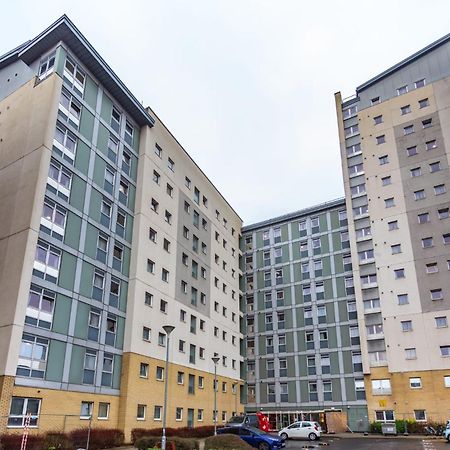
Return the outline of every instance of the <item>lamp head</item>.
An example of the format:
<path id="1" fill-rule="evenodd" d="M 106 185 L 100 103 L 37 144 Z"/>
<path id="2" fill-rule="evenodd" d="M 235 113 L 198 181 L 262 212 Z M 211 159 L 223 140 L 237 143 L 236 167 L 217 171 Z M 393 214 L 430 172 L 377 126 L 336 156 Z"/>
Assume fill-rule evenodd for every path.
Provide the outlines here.
<path id="1" fill-rule="evenodd" d="M 161 328 L 163 328 L 165 332 L 168 337 L 175 328 L 174 326 L 170 325 L 166 325 Z"/>

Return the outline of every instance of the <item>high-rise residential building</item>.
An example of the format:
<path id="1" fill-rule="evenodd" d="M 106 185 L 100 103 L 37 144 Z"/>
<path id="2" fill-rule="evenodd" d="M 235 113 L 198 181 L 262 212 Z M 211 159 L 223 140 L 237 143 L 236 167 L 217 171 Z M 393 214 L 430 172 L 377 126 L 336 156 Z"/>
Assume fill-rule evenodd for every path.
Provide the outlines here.
<path id="1" fill-rule="evenodd" d="M 353 430 L 364 431 L 367 427 L 367 412 L 359 336 L 345 199 L 340 199 L 244 227 L 243 232 L 245 311 L 246 355 L 247 411 L 262 411 L 268 415 L 273 428 L 279 428 L 301 418 L 320 421 L 330 431 L 344 431 L 348 425 Z"/>
<path id="2" fill-rule="evenodd" d="M 355 288 L 368 407 L 370 420 L 385 421 L 397 419 L 446 421 L 450 396 L 450 335 L 448 325 L 450 314 L 450 184 L 449 168 L 450 138 L 450 36 L 449 34 L 359 86 L 354 96 L 343 100 L 339 92 L 335 95 L 349 226 Z"/>
<path id="3" fill-rule="evenodd" d="M 123 429 L 128 441 L 132 427 L 161 427 L 167 338 L 162 326 L 169 325 L 176 327 L 170 336 L 167 417 L 167 426 L 194 426 L 214 423 L 214 373 L 217 369 L 217 406 L 218 424 L 241 410 L 241 365 L 239 241 L 242 221 L 153 111 L 144 108 L 68 18 L 64 15 L 38 36 L 0 57 L 0 430 L 22 428 L 29 414 L 31 429 L 67 431 L 81 426 L 92 416 L 94 426 Z M 216 367 L 211 357 L 219 357 Z"/>

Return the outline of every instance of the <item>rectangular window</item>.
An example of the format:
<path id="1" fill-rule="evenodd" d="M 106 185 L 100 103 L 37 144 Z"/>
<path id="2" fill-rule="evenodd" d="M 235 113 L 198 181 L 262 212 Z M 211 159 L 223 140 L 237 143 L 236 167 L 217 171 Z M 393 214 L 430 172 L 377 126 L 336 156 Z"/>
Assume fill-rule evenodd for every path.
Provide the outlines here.
<path id="1" fill-rule="evenodd" d="M 374 122 L 374 125 L 377 125 L 383 123 L 383 117 L 382 115 L 378 115 L 373 118 Z"/>
<path id="2" fill-rule="evenodd" d="M 28 333 L 23 333 L 19 353 L 19 358 L 16 372 L 17 376 L 43 379 L 45 374 L 48 350 L 49 340 L 47 339 L 32 335 Z"/>
<path id="3" fill-rule="evenodd" d="M 146 416 L 147 405 L 143 404 L 138 404 L 137 407 L 137 414 L 136 418 L 141 421 L 145 420 Z"/>
<path id="4" fill-rule="evenodd" d="M 61 258 L 61 251 L 58 249 L 39 239 L 36 248 L 34 264 L 33 265 L 33 274 L 50 282 L 56 283 L 59 275 L 59 269 Z"/>
<path id="5" fill-rule="evenodd" d="M 435 195 L 441 195 L 446 193 L 446 189 L 445 184 L 442 184 L 434 186 L 434 191 Z"/>
<path id="6" fill-rule="evenodd" d="M 156 380 L 161 381 L 165 380 L 164 379 L 164 368 L 160 366 L 157 366 L 156 369 Z"/>
<path id="7" fill-rule="evenodd" d="M 51 325 L 52 323 L 55 299 L 56 295 L 52 292 L 39 287 L 32 284 L 29 291 L 28 300 L 26 311 L 25 323 L 34 326 L 46 329 L 51 329 Z"/>
<path id="8" fill-rule="evenodd" d="M 154 417 L 153 417 L 155 421 L 160 421 L 162 417 L 162 413 L 163 407 L 158 405 L 155 405 L 154 408 Z"/>
<path id="9" fill-rule="evenodd" d="M 433 238 L 431 237 L 421 238 L 422 246 L 424 248 L 428 248 L 433 247 Z"/>
<path id="10" fill-rule="evenodd" d="M 425 148 L 427 151 L 432 150 L 436 148 L 437 148 L 437 144 L 436 140 L 430 140 L 432 141 L 427 141 L 425 144 Z"/>
<path id="11" fill-rule="evenodd" d="M 379 163 L 380 165 L 384 165 L 389 163 L 389 160 L 388 155 L 384 155 L 378 158 L 379 159 Z"/>
<path id="12" fill-rule="evenodd" d="M 400 108 L 401 112 L 401 115 L 405 115 L 411 112 L 411 108 L 410 105 L 405 105 Z"/>
<path id="13" fill-rule="evenodd" d="M 148 378 L 148 374 L 149 364 L 140 362 L 140 367 L 139 376 L 142 378 Z"/>
<path id="14" fill-rule="evenodd" d="M 424 86 L 425 86 L 426 82 L 425 78 L 418 80 L 415 82 L 415 88 L 420 88 Z"/>
<path id="15" fill-rule="evenodd" d="M 404 305 L 409 304 L 408 294 L 399 294 L 398 296 L 397 294 L 398 304 L 399 305 Z"/>
<path id="16" fill-rule="evenodd" d="M 429 106 L 429 99 L 427 98 L 423 99 L 422 99 L 418 101 L 419 105 L 419 108 L 423 108 Z"/>
<path id="17" fill-rule="evenodd" d="M 435 162 L 430 164 L 429 163 L 430 173 L 434 173 L 439 171 L 442 170 L 441 166 L 440 161 Z"/>
<path id="18" fill-rule="evenodd" d="M 386 142 L 385 135 L 381 135 L 376 137 L 376 144 L 379 145 L 384 144 Z"/>
<path id="19" fill-rule="evenodd" d="M 436 328 L 447 328 L 448 326 L 447 317 L 445 316 L 441 316 L 439 317 L 435 317 Z"/>
<path id="20" fill-rule="evenodd" d="M 426 119 L 422 121 L 422 126 L 424 129 L 427 128 L 432 127 L 432 119 L 430 118 L 428 119 Z"/>
<path id="21" fill-rule="evenodd" d="M 386 208 L 390 208 L 395 206 L 395 202 L 393 197 L 391 198 L 384 199 L 385 206 Z"/>
<path id="22" fill-rule="evenodd" d="M 418 146 L 411 146 L 406 149 L 406 153 L 408 157 L 414 156 L 418 154 L 417 147 Z"/>
<path id="23" fill-rule="evenodd" d="M 403 332 L 408 332 L 413 330 L 412 323 L 411 319 L 406 321 L 401 321 L 401 328 Z"/>
<path id="24" fill-rule="evenodd" d="M 95 383 L 95 376 L 97 361 L 97 350 L 87 349 L 86 348 L 85 352 L 83 372 L 83 384 L 92 385 Z"/>
<path id="25" fill-rule="evenodd" d="M 381 422 L 392 422 L 395 420 L 394 417 L 394 411 L 392 410 L 382 410 L 380 411 L 375 411 L 376 421 Z"/>
<path id="26" fill-rule="evenodd" d="M 408 87 L 409 86 L 406 85 L 402 86 L 398 88 L 397 89 L 397 95 L 401 95 L 407 93 L 408 91 Z"/>
<path id="27" fill-rule="evenodd" d="M 39 68 L 38 77 L 40 81 L 47 77 L 48 76 L 54 71 L 55 57 L 55 52 L 54 52 L 44 58 L 40 61 Z"/>
<path id="28" fill-rule="evenodd" d="M 150 342 L 151 338 L 151 329 L 147 327 L 144 326 L 142 332 L 142 339 L 145 341 Z"/>
<path id="29" fill-rule="evenodd" d="M 75 157 L 76 150 L 77 140 L 76 136 L 72 133 L 63 125 L 57 122 L 53 144 L 53 148 L 54 152 L 71 163 L 73 164 Z"/>
<path id="30" fill-rule="evenodd" d="M 416 349 L 414 348 L 406 348 L 405 351 L 405 358 L 409 360 L 412 359 L 416 359 L 417 357 L 416 353 Z"/>
<path id="31" fill-rule="evenodd" d="M 418 214 L 418 221 L 421 225 L 422 224 L 426 223 L 430 221 L 430 217 L 428 212 L 426 213 L 424 213 Z"/>

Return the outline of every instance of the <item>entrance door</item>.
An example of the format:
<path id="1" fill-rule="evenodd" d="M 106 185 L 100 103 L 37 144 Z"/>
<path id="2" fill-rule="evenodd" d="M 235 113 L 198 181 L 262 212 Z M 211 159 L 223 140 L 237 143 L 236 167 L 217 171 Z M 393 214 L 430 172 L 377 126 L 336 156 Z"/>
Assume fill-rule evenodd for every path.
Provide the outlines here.
<path id="1" fill-rule="evenodd" d="M 194 426 L 194 409 L 188 409 L 187 424 L 187 425 L 189 428 L 193 428 Z"/>

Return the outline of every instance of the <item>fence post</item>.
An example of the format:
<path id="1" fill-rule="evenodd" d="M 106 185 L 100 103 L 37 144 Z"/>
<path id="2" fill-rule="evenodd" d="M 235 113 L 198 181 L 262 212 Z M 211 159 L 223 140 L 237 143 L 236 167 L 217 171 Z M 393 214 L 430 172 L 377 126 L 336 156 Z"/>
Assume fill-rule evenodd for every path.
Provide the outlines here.
<path id="1" fill-rule="evenodd" d="M 90 438 L 91 431 L 92 417 L 92 413 L 89 418 L 88 433 L 87 438 L 86 449 L 84 450 L 89 450 Z"/>

